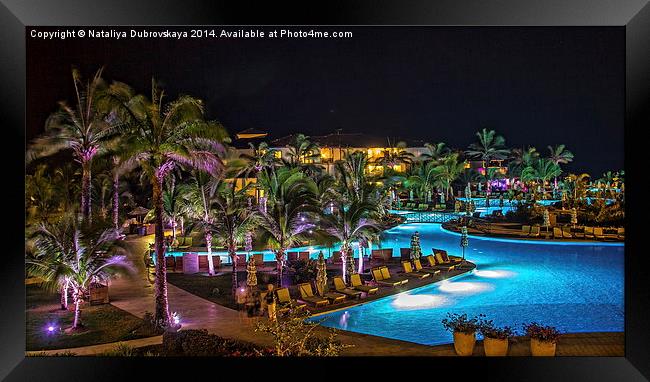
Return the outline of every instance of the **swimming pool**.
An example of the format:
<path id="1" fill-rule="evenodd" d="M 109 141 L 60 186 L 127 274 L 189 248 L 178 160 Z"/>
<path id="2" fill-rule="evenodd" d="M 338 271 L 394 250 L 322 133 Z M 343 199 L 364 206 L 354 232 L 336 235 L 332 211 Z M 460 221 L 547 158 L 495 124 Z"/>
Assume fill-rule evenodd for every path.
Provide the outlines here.
<path id="1" fill-rule="evenodd" d="M 443 329 L 441 322 L 448 312 L 472 315 L 485 314 L 499 325 L 510 325 L 521 331 L 521 324 L 533 321 L 557 327 L 564 332 L 624 331 L 624 246 L 619 243 L 578 244 L 538 243 L 510 240 L 470 238 L 469 246 L 466 250 L 466 258 L 478 266 L 474 272 L 431 285 L 339 311 L 314 317 L 325 326 L 430 345 L 454 342 L 452 335 Z M 459 236 L 441 229 L 440 224 L 405 224 L 387 231 L 383 247 L 407 247 L 412 233 L 419 230 L 423 252 L 430 253 L 432 247 L 444 249 L 454 255 L 460 255 Z"/>

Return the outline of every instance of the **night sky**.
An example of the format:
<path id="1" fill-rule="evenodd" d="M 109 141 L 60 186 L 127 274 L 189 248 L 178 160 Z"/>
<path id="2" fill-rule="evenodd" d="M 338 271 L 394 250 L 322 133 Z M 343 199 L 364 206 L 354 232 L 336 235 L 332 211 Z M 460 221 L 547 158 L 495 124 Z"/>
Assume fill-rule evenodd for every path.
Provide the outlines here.
<path id="1" fill-rule="evenodd" d="M 221 120 L 231 134 L 250 127 L 268 131 L 274 138 L 297 132 L 313 135 L 325 134 L 340 128 L 345 132 L 359 132 L 394 138 L 422 139 L 431 142 L 443 141 L 454 147 L 464 148 L 475 140 L 474 133 L 484 127 L 495 129 L 504 136 L 509 147 L 532 145 L 547 155 L 546 145 L 564 143 L 577 157 L 567 171 L 586 171 L 597 177 L 606 170 L 617 170 L 623 167 L 624 86 L 624 27 L 511 28 L 393 27 L 369 28 L 337 27 L 326 30 L 350 30 L 355 35 L 350 39 L 184 39 L 92 39 L 40 40 L 27 37 L 27 140 L 31 139 L 42 130 L 47 115 L 56 109 L 56 101 L 73 97 L 70 69 L 75 64 L 87 78 L 100 66 L 105 65 L 104 78 L 124 81 L 149 96 L 152 76 L 162 82 L 169 95 L 190 94 L 205 100 L 208 118 Z"/>

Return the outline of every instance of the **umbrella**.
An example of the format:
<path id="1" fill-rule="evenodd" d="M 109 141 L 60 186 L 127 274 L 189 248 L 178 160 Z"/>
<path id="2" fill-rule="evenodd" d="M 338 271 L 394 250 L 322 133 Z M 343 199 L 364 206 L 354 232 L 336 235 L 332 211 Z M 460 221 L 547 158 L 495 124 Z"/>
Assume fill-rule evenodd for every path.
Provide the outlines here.
<path id="1" fill-rule="evenodd" d="M 550 225 L 550 217 L 548 209 L 544 209 L 543 216 L 543 224 L 545 227 L 549 227 Z"/>
<path id="2" fill-rule="evenodd" d="M 462 225 L 461 230 L 461 236 L 460 245 L 462 249 L 462 258 L 463 258 L 462 262 L 465 263 L 465 248 L 468 247 L 468 236 L 467 227 Z"/>
<path id="3" fill-rule="evenodd" d="M 251 257 L 248 262 L 246 270 L 247 272 L 247 279 L 246 283 L 251 289 L 257 285 L 256 268 L 255 261 L 253 257 Z"/>
<path id="4" fill-rule="evenodd" d="M 324 295 L 327 284 L 327 276 L 326 265 L 324 257 L 322 251 L 320 251 L 318 256 L 317 263 L 317 267 L 316 286 L 318 294 L 322 297 Z"/>
<path id="5" fill-rule="evenodd" d="M 414 232 L 416 233 L 411 237 L 410 250 L 410 258 L 416 260 L 414 259 L 419 259 L 421 256 L 421 250 L 419 234 L 418 232 Z"/>
<path id="6" fill-rule="evenodd" d="M 571 209 L 571 216 L 570 221 L 573 226 L 574 226 L 578 223 L 577 218 L 577 211 L 575 207 Z"/>

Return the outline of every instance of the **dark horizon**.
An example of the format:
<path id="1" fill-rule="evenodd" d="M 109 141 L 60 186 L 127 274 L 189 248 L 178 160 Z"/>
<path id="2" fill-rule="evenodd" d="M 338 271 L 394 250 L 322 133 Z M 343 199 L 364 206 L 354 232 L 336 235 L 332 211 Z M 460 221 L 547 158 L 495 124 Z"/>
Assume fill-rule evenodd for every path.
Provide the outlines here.
<path id="1" fill-rule="evenodd" d="M 267 131 L 275 138 L 298 132 L 308 135 L 323 135 L 338 129 L 392 138 L 420 139 L 430 142 L 444 141 L 451 147 L 463 149 L 476 140 L 474 133 L 484 127 L 494 129 L 506 138 L 508 147 L 535 146 L 542 155 L 548 155 L 547 145 L 565 144 L 575 155 L 575 162 L 565 167 L 565 171 L 585 171 L 598 178 L 605 171 L 623 169 L 624 79 L 624 27 L 463 27 L 334 27 L 321 30 L 353 31 L 352 39 L 247 40 L 95 39 L 38 40 L 27 37 L 27 141 L 34 139 L 59 100 L 72 100 L 71 66 L 77 66 L 86 78 L 103 65 L 105 79 L 126 82 L 145 95 L 149 94 L 152 75 L 162 82 L 171 99 L 181 92 L 199 97 L 205 101 L 208 118 L 220 120 L 232 135 L 249 127 Z M 185 30 L 190 28 L 159 28 Z"/>

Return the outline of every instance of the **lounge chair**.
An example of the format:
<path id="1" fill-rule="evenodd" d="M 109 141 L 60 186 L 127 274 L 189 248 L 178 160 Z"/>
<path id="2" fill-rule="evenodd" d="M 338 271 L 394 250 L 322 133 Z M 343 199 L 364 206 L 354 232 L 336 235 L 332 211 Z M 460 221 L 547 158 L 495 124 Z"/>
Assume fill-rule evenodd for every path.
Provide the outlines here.
<path id="1" fill-rule="evenodd" d="M 426 211 L 428 208 L 427 204 L 424 204 L 420 203 L 418 207 L 418 211 Z"/>
<path id="2" fill-rule="evenodd" d="M 175 271 L 175 257 L 173 256 L 166 256 L 165 259 L 165 263 L 167 271 Z"/>
<path id="3" fill-rule="evenodd" d="M 367 294 L 375 294 L 378 290 L 379 288 L 375 286 L 365 285 L 363 283 L 360 275 L 355 273 L 351 275 L 351 284 L 352 288 L 359 291 L 364 292 Z"/>
<path id="4" fill-rule="evenodd" d="M 585 227 L 584 230 L 584 238 L 587 239 L 595 239 L 594 232 L 594 227 Z"/>
<path id="5" fill-rule="evenodd" d="M 593 234 L 596 239 L 600 240 L 604 240 L 606 239 L 603 232 L 603 228 L 599 227 L 594 227 Z"/>
<path id="6" fill-rule="evenodd" d="M 423 267 L 421 263 L 420 259 L 414 259 L 413 262 L 416 271 L 421 272 L 426 272 L 430 274 L 435 275 L 440 273 L 440 269 L 436 269 L 431 267 Z"/>
<path id="7" fill-rule="evenodd" d="M 298 252 L 287 252 L 287 260 L 290 262 L 297 261 L 298 259 Z"/>
<path id="8" fill-rule="evenodd" d="M 574 237 L 572 233 L 571 232 L 571 228 L 569 227 L 563 227 L 562 229 L 562 233 L 564 238 L 572 238 Z"/>
<path id="9" fill-rule="evenodd" d="M 288 288 L 280 288 L 276 290 L 277 302 L 278 306 L 275 311 L 282 312 L 288 311 L 291 307 L 298 308 L 303 308 L 307 305 L 305 303 L 301 303 L 294 299 L 291 299 L 290 294 Z"/>
<path id="10" fill-rule="evenodd" d="M 462 257 L 456 256 L 449 256 L 446 250 L 438 249 L 433 249 L 434 254 L 439 252 L 442 258 L 445 263 L 458 263 L 462 262 Z"/>
<path id="11" fill-rule="evenodd" d="M 409 248 L 400 248 L 400 256 L 401 260 L 408 260 L 410 259 L 411 249 Z"/>
<path id="12" fill-rule="evenodd" d="M 261 266 L 264 264 L 263 255 L 264 254 L 255 254 L 251 255 L 253 256 L 255 263 L 256 266 Z"/>
<path id="13" fill-rule="evenodd" d="M 624 240 L 625 238 L 625 228 L 623 227 L 619 227 L 618 229 L 617 227 L 617 232 L 616 237 L 617 235 L 617 239 Z"/>
<path id="14" fill-rule="evenodd" d="M 434 255 L 429 255 L 424 257 L 428 260 L 428 263 L 430 268 L 442 270 L 444 270 L 448 272 L 454 269 L 456 265 L 457 264 L 449 264 L 439 263 Z"/>
<path id="15" fill-rule="evenodd" d="M 182 245 L 180 245 L 179 244 L 178 249 L 182 250 L 185 249 L 189 249 L 192 245 L 192 237 L 190 236 L 186 237 L 182 237 L 183 241 Z"/>
<path id="16" fill-rule="evenodd" d="M 528 236 L 530 233 L 531 227 L 527 225 L 522 225 L 520 236 Z"/>
<path id="17" fill-rule="evenodd" d="M 531 231 L 529 237 L 539 237 L 540 235 L 540 227 L 539 225 L 535 225 L 531 227 Z"/>
<path id="18" fill-rule="evenodd" d="M 431 276 L 431 274 L 429 273 L 424 272 L 414 271 L 411 262 L 407 260 L 408 261 L 402 261 L 402 265 L 404 272 L 405 276 L 419 279 L 423 279 Z"/>
<path id="19" fill-rule="evenodd" d="M 356 298 L 360 298 L 362 293 L 361 291 L 350 288 L 348 288 L 344 282 L 342 277 L 338 276 L 333 278 L 334 285 L 336 292 L 343 294 L 347 296 Z"/>
<path id="20" fill-rule="evenodd" d="M 298 288 L 301 296 L 301 300 L 312 304 L 316 307 L 324 306 L 329 304 L 329 299 L 319 297 L 314 295 L 310 283 L 301 283 L 303 284 L 298 284 Z"/>
<path id="21" fill-rule="evenodd" d="M 402 285 L 408 281 L 408 279 L 395 278 L 391 277 L 387 267 L 383 266 L 370 269 L 374 280 L 378 285 L 395 287 Z"/>
<path id="22" fill-rule="evenodd" d="M 563 238 L 563 234 L 561 229 L 558 227 L 553 227 L 553 237 L 557 239 L 561 239 Z"/>

